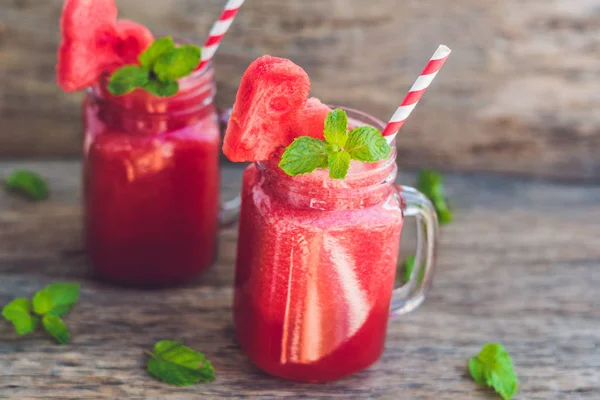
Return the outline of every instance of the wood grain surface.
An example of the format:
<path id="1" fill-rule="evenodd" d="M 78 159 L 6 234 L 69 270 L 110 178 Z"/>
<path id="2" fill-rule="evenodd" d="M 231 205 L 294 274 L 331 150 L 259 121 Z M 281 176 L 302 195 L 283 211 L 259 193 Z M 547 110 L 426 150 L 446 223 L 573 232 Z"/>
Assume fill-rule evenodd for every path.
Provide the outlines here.
<path id="1" fill-rule="evenodd" d="M 242 73 L 251 61 L 264 53 L 291 58 L 306 69 L 313 80 L 313 94 L 327 102 L 359 108 L 387 121 L 440 41 L 455 51 L 399 136 L 399 161 L 404 167 L 433 166 L 447 170 L 488 171 L 568 179 L 600 180 L 600 82 L 597 78 L 600 71 L 600 10 L 596 0 L 429 0 L 372 0 L 253 0 L 246 3 L 216 57 L 220 106 L 231 105 Z M 61 93 L 54 83 L 55 52 L 59 41 L 58 24 L 62 0 L 1 0 L 0 5 L 0 114 L 3 123 L 0 132 L 0 155 L 11 157 L 31 156 L 48 157 L 77 155 L 80 150 L 80 95 Z M 117 0 L 122 16 L 142 22 L 157 32 L 185 36 L 201 43 L 226 0 Z"/>
<path id="2" fill-rule="evenodd" d="M 551 184 L 497 177 L 452 175 L 447 178 L 448 193 L 456 209 L 456 221 L 443 229 L 437 277 L 430 296 L 419 310 L 391 321 L 384 356 L 372 368 L 337 382 L 316 385 L 290 383 L 263 374 L 246 359 L 235 342 L 231 313 L 235 229 L 222 231 L 219 263 L 195 282 L 182 287 L 156 291 L 121 288 L 93 280 L 87 270 L 81 239 L 79 164 L 75 162 L 39 163 L 0 163 L 0 178 L 17 166 L 37 170 L 49 179 L 53 194 L 47 202 L 33 203 L 0 192 L 0 305 L 18 296 L 28 296 L 46 284 L 59 280 L 76 280 L 82 283 L 82 297 L 67 320 L 74 337 L 69 345 L 57 346 L 41 333 L 18 339 L 9 324 L 0 321 L 0 398 L 13 399 L 324 399 L 427 399 L 438 400 L 497 399 L 491 391 L 476 386 L 467 375 L 467 359 L 476 354 L 485 342 L 502 342 L 513 356 L 521 387 L 515 399 L 600 399 L 600 242 L 600 187 Z M 206 353 L 217 370 L 217 382 L 175 389 L 152 379 L 145 371 L 146 356 L 142 353 L 160 339 L 175 339 Z M 224 174 L 225 197 L 237 191 L 241 170 L 227 169 Z M 405 255 L 413 243 L 410 232 L 403 237 Z M 402 174 L 398 181 L 411 184 L 414 176 Z"/>

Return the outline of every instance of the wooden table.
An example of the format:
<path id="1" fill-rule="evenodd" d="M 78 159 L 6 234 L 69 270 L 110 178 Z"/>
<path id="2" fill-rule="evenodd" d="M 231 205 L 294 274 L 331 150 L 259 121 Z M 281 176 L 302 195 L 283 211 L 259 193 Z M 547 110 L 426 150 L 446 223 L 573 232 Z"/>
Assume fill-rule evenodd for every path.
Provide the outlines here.
<path id="1" fill-rule="evenodd" d="M 193 284 L 169 290 L 154 291 L 120 288 L 89 279 L 81 239 L 79 162 L 26 163 L 0 162 L 0 177 L 14 167 L 30 167 L 48 177 L 53 192 L 50 200 L 35 204 L 0 192 L 0 303 L 4 304 L 18 296 L 28 296 L 46 284 L 59 280 L 74 280 L 82 282 L 82 298 L 67 320 L 74 337 L 68 346 L 57 346 L 41 333 L 18 339 L 8 323 L 0 322 L 0 398 L 27 399 L 227 399 L 247 398 L 272 399 L 307 399 L 336 398 L 359 399 L 492 399 L 499 398 L 470 381 L 466 369 L 467 358 L 476 354 L 485 342 L 502 342 L 513 356 L 522 387 L 516 399 L 600 399 L 600 187 L 552 184 L 485 176 L 448 176 L 448 192 L 456 208 L 456 221 L 443 229 L 437 278 L 429 298 L 419 310 L 390 322 L 385 356 L 370 369 L 335 383 L 313 385 L 288 383 L 263 374 L 246 359 L 235 342 L 231 314 L 232 282 L 236 229 L 222 231 L 219 263 Z M 205 353 L 217 369 L 217 382 L 175 389 L 152 379 L 145 372 L 146 356 L 142 353 L 160 339 L 176 339 Z M 224 174 L 225 191 L 231 193 L 239 185 L 240 169 L 227 169 Z M 412 183 L 413 175 L 402 174 L 400 182 Z M 404 247 L 412 245 L 409 234 Z"/>

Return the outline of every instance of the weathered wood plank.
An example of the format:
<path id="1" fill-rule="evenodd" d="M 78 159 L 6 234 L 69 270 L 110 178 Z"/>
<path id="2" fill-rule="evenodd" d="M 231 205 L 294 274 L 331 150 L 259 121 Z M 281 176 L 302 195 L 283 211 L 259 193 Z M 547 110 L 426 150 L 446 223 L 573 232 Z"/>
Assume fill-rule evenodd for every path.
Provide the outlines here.
<path id="1" fill-rule="evenodd" d="M 184 399 L 281 398 L 416 399 L 495 399 L 489 391 L 477 387 L 466 375 L 466 360 L 486 342 L 502 341 L 513 356 L 522 384 L 517 399 L 596 399 L 600 397 L 600 330 L 600 299 L 597 288 L 600 284 L 600 226 L 594 222 L 600 217 L 600 188 L 539 183 L 505 178 L 451 175 L 447 178 L 449 194 L 457 210 L 456 221 L 443 229 L 436 285 L 420 310 L 390 322 L 385 355 L 374 367 L 349 378 L 325 385 L 302 385 L 282 381 L 262 374 L 242 355 L 234 339 L 231 312 L 235 230 L 223 231 L 219 262 L 197 282 L 176 289 L 154 291 L 120 288 L 89 279 L 80 241 L 79 163 L 18 163 L 41 172 L 49 179 L 54 195 L 45 203 L 31 203 L 0 192 L 0 305 L 17 296 L 29 295 L 44 285 L 62 278 L 82 281 L 82 299 L 67 321 L 73 332 L 73 343 L 59 348 L 41 334 L 19 340 L 6 323 L 0 323 L 0 397 L 19 399 Z M 218 377 L 215 383 L 180 389 L 168 387 L 146 376 L 144 351 L 163 338 L 177 339 L 205 352 L 214 363 Z M 235 192 L 241 170 L 225 170 L 226 193 Z M 0 178 L 17 163 L 0 163 Z M 414 178 L 404 173 L 398 180 L 406 184 Z"/>
<path id="2" fill-rule="evenodd" d="M 407 167 L 428 165 L 448 170 L 500 172 L 567 179 L 600 180 L 600 162 L 597 156 L 600 146 L 600 82 L 597 78 L 600 68 L 597 50 L 600 45 L 600 13 L 595 0 L 504 0 L 405 1 L 383 0 L 290 1 L 258 0 L 247 2 L 216 58 L 220 92 L 217 103 L 230 106 L 242 73 L 251 60 L 265 53 L 291 58 L 307 69 L 313 80 L 313 93 L 325 101 L 362 109 L 387 120 L 438 43 L 444 42 L 454 49 L 454 54 L 399 136 L 399 163 Z M 53 156 L 78 155 L 80 148 L 79 95 L 64 95 L 54 84 L 55 52 L 59 37 L 57 28 L 62 0 L 32 1 L 1 1 L 0 6 L 0 112 L 4 124 L 0 136 L 0 156 Z M 200 43 L 226 0 L 118 0 L 122 16 L 143 22 L 157 31 L 191 37 Z"/>

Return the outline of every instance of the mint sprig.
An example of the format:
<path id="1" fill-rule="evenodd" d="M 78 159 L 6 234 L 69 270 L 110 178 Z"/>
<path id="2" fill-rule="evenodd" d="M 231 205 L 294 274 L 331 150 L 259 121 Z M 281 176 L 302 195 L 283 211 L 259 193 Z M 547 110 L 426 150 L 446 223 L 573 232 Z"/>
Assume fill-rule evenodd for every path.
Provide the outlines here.
<path id="1" fill-rule="evenodd" d="M 154 351 L 148 353 L 150 357 L 147 367 L 150 374 L 156 378 L 171 385 L 178 386 L 188 386 L 200 382 L 210 382 L 215 380 L 215 373 L 214 368 L 208 359 L 202 354 L 176 341 L 162 340 L 155 344 Z"/>
<path id="2" fill-rule="evenodd" d="M 364 126 L 356 128 L 348 132 L 348 120 L 346 112 L 340 109 L 336 109 L 328 114 L 324 124 L 324 140 L 303 136 L 296 138 L 284 151 L 279 166 L 287 175 L 294 176 L 313 172 L 316 168 L 329 169 L 329 176 L 333 179 L 344 179 L 349 169 L 351 160 L 356 160 L 364 162 L 374 162 L 386 158 L 392 149 L 378 130 L 372 127 Z"/>
<path id="3" fill-rule="evenodd" d="M 369 126 L 362 126 L 351 131 L 345 146 L 347 152 L 349 152 L 353 159 L 365 162 L 374 162 L 386 158 L 389 154 L 391 148 L 385 139 L 377 129 Z"/>
<path id="4" fill-rule="evenodd" d="M 33 298 L 33 308 L 36 313 L 41 315 L 50 314 L 58 316 L 62 316 L 68 313 L 77 301 L 80 293 L 80 289 L 78 284 L 68 283 L 55 283 L 47 286 L 43 289 L 37 292 Z"/>
<path id="5" fill-rule="evenodd" d="M 119 96 L 129 93 L 136 89 L 141 88 L 159 97 L 166 97 L 174 95 L 179 91 L 179 84 L 177 80 L 189 75 L 197 66 L 201 59 L 201 48 L 191 45 L 185 45 L 177 47 L 171 37 L 164 37 L 154 41 L 138 58 L 140 65 L 126 65 L 115 71 L 111 77 L 107 88 L 111 94 Z"/>
<path id="6" fill-rule="evenodd" d="M 346 175 L 350 165 L 351 157 L 350 153 L 343 151 L 338 151 L 336 152 L 332 152 L 328 154 L 328 166 L 330 173 L 330 177 L 334 179 L 344 179 Z"/>
<path id="7" fill-rule="evenodd" d="M 137 88 L 142 87 L 150 81 L 150 71 L 146 68 L 135 65 L 127 65 L 115 71 L 112 76 L 108 85 L 108 90 L 114 95 L 122 95 L 130 92 Z"/>
<path id="8" fill-rule="evenodd" d="M 407 283 L 410 279 L 415 266 L 415 259 L 416 259 L 414 255 L 412 255 L 407 257 L 404 264 L 405 270 L 405 280 Z M 420 268 L 419 273 L 417 279 L 417 284 L 420 284 L 422 282 L 424 275 L 424 268 Z"/>
<path id="9" fill-rule="evenodd" d="M 70 339 L 70 334 L 65 323 L 61 318 L 69 312 L 78 300 L 80 292 L 79 284 L 71 283 L 55 283 L 47 286 L 41 290 L 35 293 L 32 301 L 26 298 L 17 298 L 3 308 L 2 314 L 5 319 L 13 323 L 16 333 L 21 336 L 34 332 L 39 324 L 41 318 L 43 327 L 50 336 L 54 337 L 59 344 L 66 344 Z"/>
<path id="10" fill-rule="evenodd" d="M 144 85 L 144 89 L 149 92 L 157 96 L 162 97 L 169 97 L 175 95 L 179 91 L 179 86 L 178 82 L 174 81 L 169 81 L 165 82 L 157 80 L 151 80 Z"/>
<path id="11" fill-rule="evenodd" d="M 55 315 L 49 314 L 43 315 L 42 322 L 43 326 L 47 333 L 53 337 L 54 337 L 58 344 L 67 344 L 71 337 L 66 324 L 61 318 Z"/>
<path id="12" fill-rule="evenodd" d="M 469 371 L 475 382 L 479 385 L 493 387 L 498 394 L 505 400 L 510 400 L 518 390 L 518 379 L 514 370 L 511 357 L 501 344 L 493 343 L 485 344 L 479 354 L 469 360 Z"/>
<path id="13" fill-rule="evenodd" d="M 168 36 L 157 39 L 142 53 L 140 55 L 138 59 L 141 65 L 146 68 L 151 69 L 161 55 L 173 51 L 176 47 L 172 37 Z"/>
<path id="14" fill-rule="evenodd" d="M 447 202 L 444 187 L 444 179 L 442 174 L 430 169 L 423 169 L 419 171 L 416 187 L 420 191 L 430 199 L 436 211 L 440 225 L 446 225 L 453 221 L 454 216 Z"/>
<path id="15" fill-rule="evenodd" d="M 32 171 L 26 170 L 14 170 L 5 180 L 5 188 L 9 191 L 21 194 L 29 199 L 38 201 L 46 199 L 49 194 L 49 190 L 48 185 L 44 179 L 38 174 Z"/>
<path id="16" fill-rule="evenodd" d="M 191 45 L 185 45 L 163 53 L 157 58 L 153 66 L 153 71 L 156 75 L 159 81 L 164 82 L 171 82 L 184 77 L 191 73 L 201 60 L 201 50 L 199 47 Z"/>
<path id="17" fill-rule="evenodd" d="M 327 142 L 308 136 L 302 136 L 295 139 L 286 149 L 278 166 L 283 169 L 288 174 L 294 176 L 303 173 L 309 173 L 318 168 L 327 168 L 328 164 L 328 157 L 329 151 Z"/>
<path id="18" fill-rule="evenodd" d="M 35 331 L 40 320 L 35 316 L 31 315 L 32 308 L 30 300 L 26 298 L 17 298 L 3 308 L 2 315 L 5 319 L 13 323 L 17 334 L 21 336 L 31 333 Z"/>
<path id="19" fill-rule="evenodd" d="M 341 148 L 345 146 L 348 136 L 347 130 L 348 128 L 348 120 L 346 112 L 340 109 L 335 109 L 329 113 L 325 121 L 324 132 L 325 140 L 330 144 L 335 145 Z"/>

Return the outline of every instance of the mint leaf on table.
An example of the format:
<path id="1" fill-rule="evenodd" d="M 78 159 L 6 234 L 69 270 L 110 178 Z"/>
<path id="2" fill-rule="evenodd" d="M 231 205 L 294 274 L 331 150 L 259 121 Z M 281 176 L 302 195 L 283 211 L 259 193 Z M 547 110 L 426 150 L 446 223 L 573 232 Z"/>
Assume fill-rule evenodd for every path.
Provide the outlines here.
<path id="1" fill-rule="evenodd" d="M 188 386 L 200 382 L 210 382 L 215 380 L 215 373 L 214 368 L 210 362 L 203 354 L 198 352 L 175 341 L 163 340 L 157 342 L 152 353 L 149 353 L 150 358 L 147 366 L 149 373 L 158 379 L 169 384 L 177 386 Z"/>
<path id="2" fill-rule="evenodd" d="M 63 320 L 59 317 L 55 315 L 51 314 L 47 314 L 43 316 L 42 321 L 43 326 L 46 332 L 56 339 L 58 344 L 67 344 L 71 337 L 67 327 Z"/>
<path id="3" fill-rule="evenodd" d="M 511 357 L 501 344 L 493 343 L 485 344 L 479 355 L 469 360 L 469 370 L 472 377 L 478 385 L 493 387 L 498 394 L 505 400 L 511 399 L 518 390 L 518 379 L 514 370 Z"/>
<path id="4" fill-rule="evenodd" d="M 33 309 L 37 315 L 43 315 L 49 313 L 52 309 L 53 305 L 52 304 L 52 299 L 51 294 L 42 290 L 38 292 L 34 295 L 33 302 Z"/>
<path id="5" fill-rule="evenodd" d="M 26 170 L 14 170 L 5 180 L 5 186 L 6 190 L 18 193 L 32 200 L 43 200 L 47 198 L 49 194 L 49 189 L 45 180 L 38 174 L 34 172 Z"/>
<path id="6" fill-rule="evenodd" d="M 33 308 L 36 313 L 40 315 L 51 314 L 59 317 L 68 313 L 78 300 L 80 292 L 79 284 L 71 283 L 55 283 L 47 286 L 36 293 L 33 299 Z"/>
<path id="7" fill-rule="evenodd" d="M 35 294 L 32 301 L 26 298 L 17 298 L 3 308 L 2 315 L 8 320 L 12 322 L 18 335 L 23 335 L 34 332 L 39 324 L 39 316 L 42 316 L 42 324 L 47 333 L 54 337 L 59 344 L 66 344 L 70 339 L 70 335 L 66 325 L 60 317 L 68 313 L 79 299 L 80 291 L 79 284 L 73 283 L 54 283 L 47 286 Z"/>
<path id="8" fill-rule="evenodd" d="M 389 155 L 391 148 L 387 141 L 376 128 L 366 126 L 353 129 L 350 133 L 345 148 L 351 155 L 352 159 L 367 162 L 374 162 L 385 158 Z"/>
<path id="9" fill-rule="evenodd" d="M 176 46 L 171 36 L 166 36 L 168 37 L 163 37 L 156 40 L 139 56 L 139 61 L 142 66 L 150 70 L 154 67 L 154 65 L 159 57 L 163 54 L 171 51 L 176 48 Z"/>
<path id="10" fill-rule="evenodd" d="M 423 169 L 419 171 L 417 182 L 417 189 L 430 199 L 437 213 L 440 224 L 445 225 L 449 223 L 453 220 L 453 214 L 446 200 L 444 185 L 444 180 L 442 174 L 429 169 Z"/>
<path id="11" fill-rule="evenodd" d="M 407 257 L 404 264 L 405 270 L 405 280 L 407 283 L 410 279 L 414 268 L 415 260 L 415 256 L 411 256 Z"/>
<path id="12" fill-rule="evenodd" d="M 109 81 L 108 88 L 111 94 L 119 96 L 129 93 L 136 89 L 144 86 L 150 80 L 150 74 L 148 69 L 134 65 L 128 65 L 121 68 L 114 72 Z"/>
<path id="13" fill-rule="evenodd" d="M 179 83 L 176 81 L 167 81 L 165 82 L 157 80 L 151 80 L 143 86 L 145 90 L 157 96 L 162 97 L 168 97 L 177 94 L 179 87 Z"/>
<path id="14" fill-rule="evenodd" d="M 281 158 L 279 165 L 288 175 L 293 176 L 311 172 L 318 168 L 327 168 L 328 162 L 328 146 L 326 142 L 318 139 L 306 136 L 302 136 L 295 139 L 286 149 Z"/>
<path id="15" fill-rule="evenodd" d="M 356 160 L 364 162 L 374 162 L 385 158 L 390 154 L 391 148 L 385 139 L 377 129 L 370 127 L 361 127 L 354 129 L 348 133 L 348 120 L 346 112 L 340 109 L 336 109 L 328 114 L 324 126 L 324 134 L 325 140 L 304 136 L 296 138 L 284 151 L 279 166 L 287 174 L 291 176 L 313 172 L 317 168 L 329 168 L 329 176 L 333 179 L 344 179 L 349 169 L 351 160 Z"/>
<path id="16" fill-rule="evenodd" d="M 153 67 L 153 71 L 160 81 L 168 81 L 182 78 L 190 74 L 198 65 L 201 59 L 201 49 L 198 47 L 189 45 L 185 45 L 163 53 L 157 58 Z"/>
<path id="17" fill-rule="evenodd" d="M 410 279 L 415 266 L 415 257 L 416 256 L 412 255 L 406 258 L 405 263 L 405 280 L 407 283 Z M 424 268 L 420 268 L 419 271 L 417 279 L 417 283 L 419 284 L 422 282 L 424 275 Z"/>
<path id="18" fill-rule="evenodd" d="M 345 146 L 348 138 L 348 120 L 347 115 L 342 109 L 336 109 L 330 112 L 326 118 L 324 128 L 324 136 L 327 143 L 337 146 L 341 148 Z"/>
<path id="19" fill-rule="evenodd" d="M 168 97 L 177 94 L 179 87 L 177 80 L 191 74 L 201 61 L 201 48 L 191 45 L 185 45 L 177 47 L 171 37 L 164 37 L 154 41 L 138 58 L 140 65 L 127 65 L 120 68 L 113 73 L 109 82 L 108 89 L 110 93 L 117 96 L 126 94 L 138 88 L 142 88 L 150 93 L 160 97 Z"/>
<path id="20" fill-rule="evenodd" d="M 35 331 L 39 322 L 39 319 L 31 314 L 32 308 L 30 300 L 26 298 L 17 298 L 3 308 L 2 315 L 5 319 L 12 322 L 18 335 L 21 336 L 31 333 Z"/>

